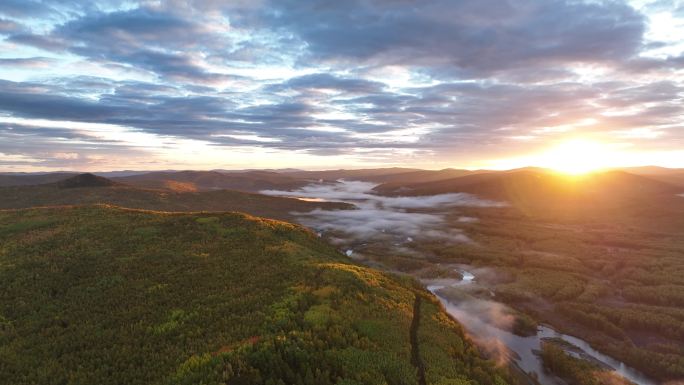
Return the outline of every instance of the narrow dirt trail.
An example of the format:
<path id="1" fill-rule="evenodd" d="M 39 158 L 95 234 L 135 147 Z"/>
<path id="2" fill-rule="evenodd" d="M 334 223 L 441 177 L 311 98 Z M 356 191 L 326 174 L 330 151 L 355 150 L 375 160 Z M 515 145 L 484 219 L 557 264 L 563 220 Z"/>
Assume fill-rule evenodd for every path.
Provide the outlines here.
<path id="1" fill-rule="evenodd" d="M 418 330 L 420 326 L 420 316 L 421 300 L 420 296 L 416 295 L 413 310 L 413 317 L 410 332 L 411 354 L 411 361 L 418 371 L 418 385 L 426 385 L 425 368 L 420 356 L 418 338 Z"/>

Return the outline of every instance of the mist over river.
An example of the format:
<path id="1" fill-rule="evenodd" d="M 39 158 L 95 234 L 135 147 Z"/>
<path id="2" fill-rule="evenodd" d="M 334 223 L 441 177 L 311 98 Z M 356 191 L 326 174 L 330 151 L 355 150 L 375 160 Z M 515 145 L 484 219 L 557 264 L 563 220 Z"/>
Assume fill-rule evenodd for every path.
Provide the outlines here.
<path id="1" fill-rule="evenodd" d="M 450 300 L 446 290 L 467 292 L 475 286 L 483 288 L 472 273 L 467 270 L 459 269 L 463 276 L 462 280 L 449 279 L 431 280 L 424 280 L 427 289 L 438 297 L 449 314 L 461 323 L 477 344 L 496 359 L 511 362 L 527 373 L 533 373 L 542 385 L 563 385 L 556 377 L 545 372 L 543 368 L 541 359 L 535 352 L 541 351 L 542 342 L 546 339 L 560 339 L 572 345 L 586 355 L 612 369 L 621 376 L 639 385 L 656 385 L 657 383 L 636 370 L 613 358 L 595 350 L 585 341 L 576 337 L 560 333 L 545 325 L 539 326 L 535 335 L 524 337 L 516 335 L 509 331 L 507 322 L 501 320 L 500 314 L 505 314 L 506 305 L 495 301 L 479 299 L 471 297 L 461 301 Z"/>
<path id="2" fill-rule="evenodd" d="M 454 244 L 472 242 L 461 230 L 445 220 L 445 211 L 467 207 L 475 207 L 482 209 L 505 207 L 506 203 L 481 199 L 474 195 L 461 193 L 413 197 L 387 197 L 374 194 L 373 189 L 377 184 L 355 181 L 338 181 L 338 183 L 312 184 L 295 191 L 261 191 L 265 194 L 320 201 L 335 201 L 353 204 L 358 209 L 333 211 L 318 209 L 305 213 L 293 213 L 301 223 L 311 228 L 341 248 L 348 257 L 363 260 L 363 246 L 371 242 L 382 245 L 382 252 L 422 258 L 415 245 L 421 242 L 441 241 Z M 477 280 L 478 269 L 467 266 L 451 267 L 462 279 L 446 278 L 422 280 L 427 289 L 439 298 L 448 313 L 463 325 L 470 336 L 489 356 L 503 364 L 514 364 L 523 371 L 537 378 L 542 385 L 563 385 L 562 381 L 546 372 L 538 355 L 543 341 L 551 338 L 560 339 L 573 346 L 571 354 L 600 362 L 603 367 L 610 368 L 617 374 L 639 385 L 656 385 L 656 382 L 622 363 L 593 349 L 588 343 L 578 338 L 560 333 L 547 326 L 540 326 L 534 336 L 522 337 L 510 332 L 514 319 L 513 312 L 504 304 L 489 298 L 484 300 L 468 294 L 475 288 L 488 293 L 489 289 Z M 478 218 L 470 216 L 460 216 L 457 223 L 462 224 L 477 222 Z"/>

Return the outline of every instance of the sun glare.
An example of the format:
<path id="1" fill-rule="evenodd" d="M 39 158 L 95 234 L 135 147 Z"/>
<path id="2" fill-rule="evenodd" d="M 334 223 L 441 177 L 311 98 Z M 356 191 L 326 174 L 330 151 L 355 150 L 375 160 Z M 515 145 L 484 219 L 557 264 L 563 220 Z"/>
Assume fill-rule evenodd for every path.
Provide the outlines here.
<path id="1" fill-rule="evenodd" d="M 543 154 L 540 160 L 542 166 L 548 168 L 564 173 L 574 175 L 584 174 L 607 167 L 608 150 L 603 145 L 597 142 L 585 140 L 572 140 L 563 143 L 551 149 Z"/>

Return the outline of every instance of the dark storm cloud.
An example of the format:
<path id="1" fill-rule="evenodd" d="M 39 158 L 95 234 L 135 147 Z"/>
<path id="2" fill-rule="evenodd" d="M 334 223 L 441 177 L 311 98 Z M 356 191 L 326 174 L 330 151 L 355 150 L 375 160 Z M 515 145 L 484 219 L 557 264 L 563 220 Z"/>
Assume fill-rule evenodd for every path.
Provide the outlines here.
<path id="1" fill-rule="evenodd" d="M 63 39 L 51 36 L 27 33 L 12 34 L 7 40 L 14 43 L 30 46 L 42 49 L 46 51 L 60 52 L 66 50 L 69 46 L 68 42 L 64 41 Z"/>
<path id="2" fill-rule="evenodd" d="M 440 141 L 446 140 L 446 144 L 453 145 L 457 142 L 465 143 L 485 137 L 497 139 L 506 135 L 516 135 L 512 132 L 528 130 L 537 126 L 551 125 L 575 114 L 593 111 L 588 102 L 599 95 L 598 90 L 578 84 L 562 84 L 551 86 L 484 85 L 472 83 L 453 83 L 407 90 L 414 96 L 384 94 L 379 96 L 345 100 L 345 104 L 365 106 L 358 107 L 358 111 L 382 121 L 404 122 L 404 127 L 412 125 L 418 127 L 426 125 L 433 127 L 432 133 L 427 136 L 440 136 Z"/>
<path id="3" fill-rule="evenodd" d="M 8 20 L 0 18 L 0 34 L 6 34 L 15 33 L 19 32 L 22 28 L 23 27 L 19 24 L 11 20 Z"/>
<path id="4" fill-rule="evenodd" d="M 206 140 L 223 145 L 238 144 L 246 142 L 223 136 L 253 134 L 278 139 L 282 143 L 273 143 L 274 147 L 291 148 L 303 148 L 303 144 L 328 148 L 345 143 L 352 145 L 357 143 L 337 134 L 306 129 L 318 123 L 310 116 L 315 108 L 303 103 L 271 104 L 240 108 L 225 98 L 208 96 L 188 96 L 176 97 L 156 94 L 144 90 L 157 90 L 154 85 L 124 83 L 122 92 L 103 95 L 97 101 L 60 94 L 64 86 L 50 86 L 0 81 L 0 111 L 8 112 L 19 117 L 113 124 L 137 128 L 156 134 Z"/>
<path id="5" fill-rule="evenodd" d="M 15 17 L 21 17 L 43 15 L 51 11 L 51 8 L 37 1 L 25 0 L 3 0 L 0 4 L 0 15 L 3 15 Z"/>
<path id="6" fill-rule="evenodd" d="M 187 50 L 205 47 L 224 48 L 231 46 L 229 39 L 216 34 L 201 22 L 170 13 L 147 8 L 138 8 L 132 10 L 108 13 L 99 13 L 82 17 L 68 22 L 55 29 L 52 34 L 72 42 L 88 56 L 113 57 L 126 56 L 143 50 L 163 49 L 167 51 Z"/>
<path id="7" fill-rule="evenodd" d="M 670 56 L 664 59 L 646 58 L 635 58 L 623 64 L 622 68 L 626 71 L 635 74 L 665 72 L 681 69 L 684 65 L 684 53 L 677 56 Z"/>
<path id="8" fill-rule="evenodd" d="M 530 1 L 433 1 L 429 3 L 408 1 L 347 1 L 343 2 L 284 0 L 257 9 L 258 13 L 248 18 L 240 15 L 256 9 L 231 9 L 227 16 L 238 20 L 250 20 L 245 28 L 266 26 L 282 36 L 294 34 L 307 46 L 307 57 L 324 60 L 360 61 L 369 65 L 401 64 L 421 67 L 434 74 L 473 76 L 557 63 L 617 61 L 633 57 L 641 46 L 644 27 L 644 18 L 628 6 L 615 2 L 587 3 L 555 0 L 542 2 Z M 186 51 L 195 49 L 208 51 L 212 55 L 229 55 L 232 43 L 228 37 L 217 33 L 201 23 L 177 13 L 157 8 L 143 7 L 126 11 L 88 14 L 65 23 L 46 36 L 25 34 L 11 37 L 12 41 L 48 49 L 62 49 L 66 43 L 70 50 L 82 56 L 128 64 L 165 75 L 209 83 L 222 75 L 208 73 L 196 65 Z M 320 74 L 299 82 L 333 82 Z M 197 5 L 204 9 L 211 8 L 210 4 L 201 2 Z M 348 84 L 354 88 L 370 86 Z M 338 79 L 337 86 L 344 86 Z"/>
<path id="9" fill-rule="evenodd" d="M 636 54 L 642 42 L 645 20 L 641 15 L 627 5 L 616 2 L 521 1 L 481 0 L 420 2 L 416 1 L 317 1 L 286 0 L 273 2 L 266 16 L 271 25 L 294 33 L 307 43 L 312 57 L 323 60 L 358 60 L 375 65 L 398 64 L 432 67 L 449 72 L 455 70 L 473 74 L 489 73 L 523 66 L 570 62 L 594 62 L 623 60 Z"/>
<path id="10" fill-rule="evenodd" d="M 103 55 L 102 58 L 128 64 L 140 69 L 144 69 L 165 77 L 170 78 L 171 80 L 192 82 L 211 84 L 222 81 L 227 81 L 239 79 L 240 77 L 209 72 L 203 69 L 193 62 L 193 59 L 183 54 L 172 54 L 147 50 L 140 50 L 126 53 Z M 91 52 L 80 52 L 87 50 L 79 48 L 73 51 L 81 53 L 85 56 Z"/>
<path id="11" fill-rule="evenodd" d="M 83 99 L 54 94 L 54 90 L 43 85 L 0 81 L 0 111 L 4 111 L 17 116 L 32 118 L 56 119 L 82 121 L 99 121 L 104 120 L 116 114 L 120 107 L 104 105 Z"/>
<path id="12" fill-rule="evenodd" d="M 221 117 L 234 107 L 234 103 L 224 98 L 209 96 L 169 96 L 170 88 L 148 83 L 122 82 L 124 83 L 108 82 L 94 78 L 74 78 L 75 83 L 60 81 L 54 84 L 0 81 L 0 111 L 11 112 L 23 117 L 67 120 L 106 123 L 117 123 L 124 124 L 138 119 L 152 122 L 163 119 L 185 118 L 180 120 L 192 121 L 207 118 Z M 74 89 L 105 89 L 114 89 L 114 93 L 104 93 L 96 100 L 73 96 Z"/>
<path id="13" fill-rule="evenodd" d="M 313 90 L 318 89 L 331 90 L 350 93 L 373 93 L 381 91 L 385 86 L 383 83 L 355 78 L 342 78 L 327 74 L 319 73 L 292 78 L 282 84 L 274 85 L 268 89 L 276 91 L 287 90 Z"/>
<path id="14" fill-rule="evenodd" d="M 227 37 L 214 33 L 200 23 L 168 13 L 145 8 L 138 8 L 132 10 L 108 13 L 95 13 L 76 18 L 57 27 L 50 34 L 40 35 L 27 33 L 10 36 L 9 40 L 16 43 L 28 45 L 51 51 L 67 50 L 80 56 L 100 61 L 121 63 L 152 72 L 162 76 L 182 81 L 211 84 L 234 79 L 238 77 L 214 73 L 204 69 L 196 63 L 189 50 L 223 49 L 231 44 Z"/>

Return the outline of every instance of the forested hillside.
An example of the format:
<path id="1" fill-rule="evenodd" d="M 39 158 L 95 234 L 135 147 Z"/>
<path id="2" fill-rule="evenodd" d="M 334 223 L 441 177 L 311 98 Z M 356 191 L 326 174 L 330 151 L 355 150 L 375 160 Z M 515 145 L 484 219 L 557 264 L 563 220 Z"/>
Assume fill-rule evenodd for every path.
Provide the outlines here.
<path id="1" fill-rule="evenodd" d="M 169 211 L 237 211 L 264 217 L 287 220 L 292 218 L 291 212 L 309 211 L 318 208 L 333 209 L 346 209 L 354 207 L 347 204 L 331 202 L 310 202 L 288 198 L 267 196 L 253 193 L 228 190 L 198 191 L 176 191 L 135 187 L 90 174 L 80 174 L 55 183 L 36 185 L 0 187 L 0 209 L 12 209 L 42 206 L 95 204 L 111 204 L 130 208 Z"/>
<path id="2" fill-rule="evenodd" d="M 461 330 L 440 308 L 435 300 L 411 280 L 352 264 L 310 232 L 296 225 L 237 214 L 187 214 L 140 211 L 100 205 L 84 207 L 0 210 L 0 384 L 434 384 L 504 384 L 508 375 L 481 358 Z"/>
<path id="3" fill-rule="evenodd" d="M 289 176 L 274 172 L 253 170 L 255 171 L 234 172 L 202 171 L 155 172 L 115 178 L 117 181 L 139 187 L 152 188 L 164 188 L 174 190 L 182 189 L 186 190 L 203 191 L 222 189 L 255 192 L 268 189 L 292 189 L 301 187 L 307 184 L 306 180 Z"/>

